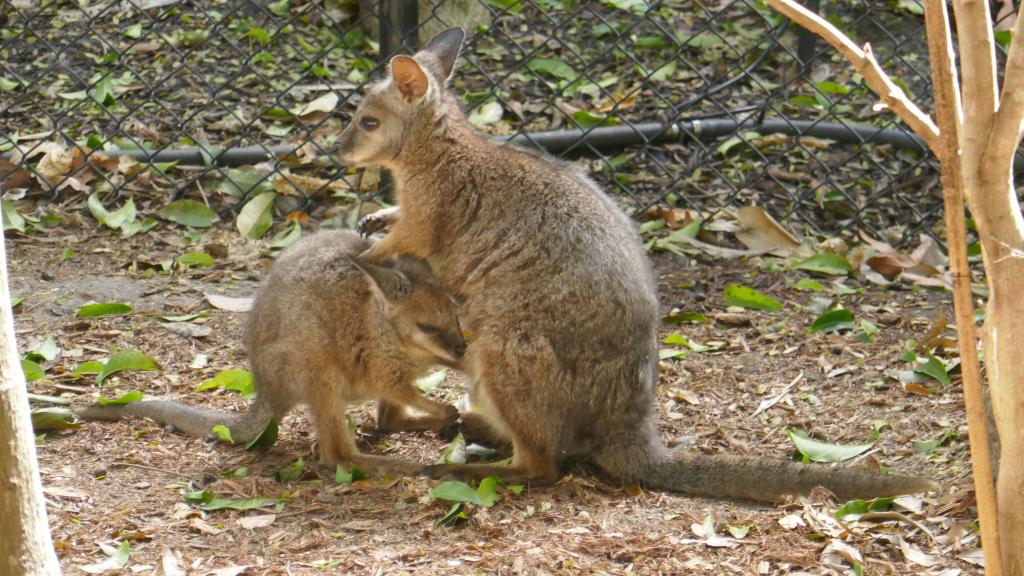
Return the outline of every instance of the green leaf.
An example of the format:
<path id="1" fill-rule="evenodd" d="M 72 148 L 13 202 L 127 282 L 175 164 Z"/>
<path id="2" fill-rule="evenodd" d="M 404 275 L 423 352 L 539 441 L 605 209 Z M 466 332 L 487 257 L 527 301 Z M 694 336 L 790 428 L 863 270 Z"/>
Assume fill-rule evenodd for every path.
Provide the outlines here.
<path id="1" fill-rule="evenodd" d="M 951 440 L 958 438 L 958 434 L 952 430 L 946 430 L 936 438 L 924 441 L 915 441 L 914 445 L 917 450 L 925 452 L 931 452 L 935 450 L 939 447 L 947 443 Z"/>
<path id="2" fill-rule="evenodd" d="M 495 476 L 488 476 L 481 480 L 476 492 L 481 506 L 486 507 L 490 507 L 500 500 L 500 496 L 497 492 L 497 488 L 499 484 L 499 479 Z"/>
<path id="3" fill-rule="evenodd" d="M 0 90 L 8 92 L 12 92 L 21 84 L 17 81 L 11 80 L 5 77 L 0 77 Z"/>
<path id="4" fill-rule="evenodd" d="M 861 331 L 857 336 L 858 340 L 866 343 L 871 342 L 880 334 L 880 330 L 875 324 L 868 320 L 862 319 L 860 323 Z"/>
<path id="5" fill-rule="evenodd" d="M 301 238 L 302 231 L 301 226 L 298 222 L 292 222 L 290 226 L 274 235 L 269 241 L 270 248 L 275 249 L 282 249 L 287 247 L 294 243 Z"/>
<path id="6" fill-rule="evenodd" d="M 277 194 L 272 192 L 268 192 L 256 196 L 246 203 L 239 212 L 236 221 L 236 227 L 242 235 L 252 239 L 258 239 L 264 235 L 273 223 L 272 212 L 273 204 Z"/>
<path id="7" fill-rule="evenodd" d="M 275 477 L 278 481 L 283 483 L 298 480 L 302 475 L 305 469 L 305 464 L 303 458 L 300 458 L 290 464 L 286 467 L 276 472 Z"/>
<path id="8" fill-rule="evenodd" d="M 726 524 L 726 528 L 732 537 L 737 539 L 741 539 L 745 537 L 748 533 L 753 524 L 745 525 L 738 525 Z"/>
<path id="9" fill-rule="evenodd" d="M 472 503 L 479 505 L 483 505 L 482 501 L 476 490 L 472 486 L 460 481 L 445 481 L 438 484 L 431 493 L 433 498 L 446 501 Z"/>
<path id="10" fill-rule="evenodd" d="M 649 77 L 651 81 L 665 82 L 671 78 L 677 67 L 677 63 L 674 61 L 670 61 L 658 67 L 654 72 L 652 72 Z"/>
<path id="11" fill-rule="evenodd" d="M 58 93 L 58 96 L 64 99 L 71 100 L 85 100 L 88 96 L 86 90 L 79 90 L 81 91 L 63 92 Z"/>
<path id="12" fill-rule="evenodd" d="M 939 359 L 933 355 L 929 354 L 928 361 L 924 364 L 915 368 L 914 372 L 928 376 L 936 380 L 945 386 L 950 386 L 951 384 L 945 364 Z"/>
<path id="13" fill-rule="evenodd" d="M 840 255 L 826 252 L 817 254 L 806 259 L 796 265 L 795 269 L 827 275 L 844 276 L 848 275 L 851 271 L 852 267 L 847 259 Z"/>
<path id="14" fill-rule="evenodd" d="M 101 395 L 99 396 L 98 403 L 103 406 L 112 405 L 125 405 L 142 400 L 143 398 L 143 393 L 138 390 L 133 390 L 114 399 L 108 398 Z"/>
<path id="15" fill-rule="evenodd" d="M 21 363 L 22 370 L 26 381 L 30 382 L 42 379 L 45 377 L 45 372 L 42 366 L 31 360 L 22 358 Z"/>
<path id="16" fill-rule="evenodd" d="M 233 369 L 220 372 L 214 378 L 204 381 L 196 387 L 195 392 L 201 392 L 222 387 L 226 390 L 239 392 L 242 399 L 248 399 L 256 396 L 254 377 L 251 372 L 244 370 L 238 370 Z"/>
<path id="17" fill-rule="evenodd" d="M 578 110 L 572 114 L 572 117 L 579 127 L 585 130 L 600 126 L 607 126 L 620 124 L 618 119 L 601 114 L 592 113 L 585 110 Z"/>
<path id="18" fill-rule="evenodd" d="M 415 382 L 416 387 L 422 392 L 427 393 L 437 389 L 445 380 L 447 376 L 447 370 L 443 369 L 432 372 L 426 376 L 417 379 Z"/>
<path id="19" fill-rule="evenodd" d="M 354 465 L 348 470 L 343 469 L 341 465 L 336 466 L 335 483 L 339 485 L 349 485 L 355 482 L 366 478 L 365 472 L 358 467 Z"/>
<path id="20" fill-rule="evenodd" d="M 81 426 L 77 421 L 75 415 L 70 409 L 61 407 L 43 407 L 33 409 L 31 413 L 32 424 L 35 431 L 66 429 L 77 429 Z"/>
<path id="21" fill-rule="evenodd" d="M 109 107 L 115 103 L 115 96 L 113 90 L 112 78 L 108 76 L 100 80 L 94 87 L 91 92 L 92 99 L 99 104 L 105 107 Z"/>
<path id="22" fill-rule="evenodd" d="M 685 346 L 692 351 L 697 352 L 702 352 L 718 350 L 724 347 L 724 343 L 713 343 L 710 345 L 701 344 L 690 340 L 683 335 L 678 333 L 674 333 L 666 337 L 663 341 L 664 344 Z"/>
<path id="23" fill-rule="evenodd" d="M 834 94 L 843 95 L 849 93 L 849 88 L 830 81 L 821 81 L 816 83 L 817 88 L 823 92 L 830 94 Z"/>
<path id="24" fill-rule="evenodd" d="M 194 200 L 182 199 L 170 203 L 159 210 L 158 215 L 163 218 L 178 224 L 194 228 L 206 228 L 211 226 L 220 219 L 216 212 L 204 204 Z"/>
<path id="25" fill-rule="evenodd" d="M 9 230 L 15 230 L 22 233 L 26 233 L 27 225 L 25 220 L 17 211 L 15 202 L 13 200 L 3 199 L 0 203 L 0 212 L 2 212 L 2 227 L 4 231 Z"/>
<path id="26" fill-rule="evenodd" d="M 97 376 L 97 385 L 101 385 L 106 378 L 118 372 L 129 370 L 144 371 L 156 371 L 159 367 L 158 363 L 151 357 L 141 352 L 134 350 L 121 350 L 114 354 L 104 366 L 103 371 Z"/>
<path id="27" fill-rule="evenodd" d="M 26 299 L 26 297 L 12 297 L 11 302 L 11 307 L 12 309 L 16 308 L 22 304 L 23 304 Z"/>
<path id="28" fill-rule="evenodd" d="M 102 205 L 99 199 L 99 192 L 94 192 L 88 199 L 87 204 L 94 217 L 102 224 L 112 229 L 121 229 L 122 227 L 131 223 L 135 220 L 137 213 L 133 199 L 129 198 L 122 206 L 112 212 L 108 212 Z"/>
<path id="29" fill-rule="evenodd" d="M 994 38 L 997 43 L 1005 49 L 1008 49 L 1011 43 L 1013 34 L 1011 30 L 999 30 L 994 32 Z"/>
<path id="30" fill-rule="evenodd" d="M 73 376 L 77 376 L 102 373 L 104 366 L 103 362 L 93 360 L 80 364 L 69 374 Z"/>
<path id="31" fill-rule="evenodd" d="M 821 331 L 826 333 L 852 329 L 855 327 L 853 313 L 847 309 L 840 308 L 826 312 L 815 319 L 810 328 L 811 332 L 816 332 Z"/>
<path id="32" fill-rule="evenodd" d="M 602 0 L 603 4 L 622 10 L 629 11 L 638 14 L 642 14 L 648 11 L 649 9 L 648 3 L 644 0 Z"/>
<path id="33" fill-rule="evenodd" d="M 809 438 L 794 430 L 788 428 L 786 432 L 790 440 L 799 452 L 807 459 L 814 462 L 838 462 L 850 459 L 861 454 L 874 446 L 874 442 L 865 444 L 851 445 L 830 444 Z"/>
<path id="34" fill-rule="evenodd" d="M 244 447 L 247 450 L 268 449 L 275 443 L 278 436 L 279 427 L 276 419 L 271 419 L 267 426 L 260 435 Z"/>
<path id="35" fill-rule="evenodd" d="M 221 424 L 216 424 L 218 425 L 213 426 L 211 430 L 216 436 L 218 440 L 224 443 L 231 444 L 235 444 L 229 428 L 225 425 Z"/>
<path id="36" fill-rule="evenodd" d="M 467 461 L 467 445 L 464 436 L 459 431 L 449 444 L 445 448 L 437 461 L 438 464 L 465 464 Z"/>
<path id="37" fill-rule="evenodd" d="M 105 303 L 97 303 L 85 305 L 77 310 L 77 318 L 91 318 L 112 315 L 118 315 L 131 313 L 135 308 L 127 304 L 116 302 L 107 302 Z"/>
<path id="38" fill-rule="evenodd" d="M 266 45 L 271 41 L 272 37 L 268 31 L 259 27 L 253 27 L 246 32 L 246 36 L 255 39 L 259 44 Z"/>
<path id="39" fill-rule="evenodd" d="M 726 306 L 738 306 L 742 308 L 764 310 L 773 312 L 777 312 L 783 309 L 782 304 L 777 300 L 749 287 L 743 286 L 736 284 L 730 284 L 724 290 L 723 298 Z"/>
<path id="40" fill-rule="evenodd" d="M 142 34 L 142 27 L 141 23 L 137 23 L 129 26 L 124 30 L 123 35 L 127 38 L 133 39 L 137 39 L 141 38 Z"/>
<path id="41" fill-rule="evenodd" d="M 794 284 L 794 288 L 798 290 L 803 291 L 825 292 L 829 290 L 824 285 L 817 281 L 809 278 L 803 278 Z"/>
<path id="42" fill-rule="evenodd" d="M 27 353 L 25 358 L 34 362 L 49 361 L 53 360 L 58 356 L 60 349 L 56 343 L 52 335 L 48 335 L 45 340 L 38 345 L 35 349 Z"/>
<path id="43" fill-rule="evenodd" d="M 268 177 L 268 173 L 252 168 L 228 169 L 226 177 L 218 183 L 217 190 L 223 194 L 239 198 L 249 195 L 255 196 L 267 192 L 273 192 L 274 188 Z M 287 111 L 282 111 L 286 115 Z"/>
<path id="44" fill-rule="evenodd" d="M 212 256 L 203 251 L 192 251 L 179 256 L 174 260 L 179 264 L 185 266 L 198 266 L 202 267 L 214 265 L 214 260 Z"/>
<path id="45" fill-rule="evenodd" d="M 461 502 L 454 502 L 445 516 L 438 520 L 437 525 L 442 526 L 449 526 L 454 524 L 461 520 L 468 518 L 465 511 L 465 504 Z"/>
<path id="46" fill-rule="evenodd" d="M 527 68 L 533 71 L 547 74 L 554 77 L 571 81 L 576 79 L 578 75 L 573 68 L 561 60 L 557 59 L 550 59 L 534 58 L 528 62 Z"/>
<path id="47" fill-rule="evenodd" d="M 709 321 L 705 314 L 697 312 L 670 312 L 666 319 L 669 322 L 677 325 L 686 322 L 704 324 L 708 324 Z"/>
<path id="48" fill-rule="evenodd" d="M 273 14 L 277 16 L 287 16 L 290 10 L 291 0 L 279 0 L 268 3 L 267 6 L 268 10 Z"/>
<path id="49" fill-rule="evenodd" d="M 688 354 L 688 350 L 684 349 L 674 348 L 659 349 L 659 360 L 673 359 L 685 357 Z"/>
<path id="50" fill-rule="evenodd" d="M 857 521 L 863 515 L 874 512 L 881 512 L 888 511 L 891 507 L 894 497 L 886 497 L 870 500 L 853 500 L 846 503 L 835 512 L 835 516 L 840 520 L 848 522 Z"/>
<path id="51" fill-rule="evenodd" d="M 280 499 L 272 498 L 230 499 L 217 498 L 213 493 L 208 490 L 188 492 L 183 496 L 187 502 L 198 505 L 199 509 L 210 511 L 224 509 L 247 510 L 277 504 Z"/>

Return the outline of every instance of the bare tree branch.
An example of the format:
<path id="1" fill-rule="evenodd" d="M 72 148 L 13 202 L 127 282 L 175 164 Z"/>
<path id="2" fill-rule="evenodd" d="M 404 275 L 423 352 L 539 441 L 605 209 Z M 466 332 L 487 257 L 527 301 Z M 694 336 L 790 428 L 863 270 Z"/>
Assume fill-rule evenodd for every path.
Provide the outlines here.
<path id="1" fill-rule="evenodd" d="M 1010 43 L 1004 74 L 1004 83 L 998 108 L 995 116 L 990 142 L 1013 142 L 1013 148 L 1010 152 L 1011 156 L 1024 135 L 1024 41 L 1016 41 Z M 1019 40 L 1024 38 L 1024 18 L 1018 18 L 1013 31 L 1013 38 Z"/>
<path id="2" fill-rule="evenodd" d="M 767 0 L 768 5 L 786 16 L 801 26 L 815 33 L 836 48 L 854 67 L 864 78 L 867 84 L 900 119 L 925 140 L 931 150 L 938 155 L 939 139 L 939 129 L 929 116 L 910 100 L 882 69 L 873 54 L 868 43 L 861 49 L 844 34 L 823 18 L 791 0 Z"/>
<path id="3" fill-rule="evenodd" d="M 952 0 L 957 26 L 957 38 L 960 51 L 964 114 L 972 120 L 964 127 L 961 143 L 964 154 L 972 154 L 964 171 L 971 172 L 984 152 L 984 145 L 991 129 L 998 100 L 993 35 L 988 0 Z"/>
<path id="4" fill-rule="evenodd" d="M 974 306 L 971 288 L 964 214 L 964 183 L 960 153 L 962 142 L 963 115 L 946 0 L 925 0 L 925 19 L 935 105 L 935 116 L 941 132 L 939 157 L 942 169 L 941 176 L 950 270 L 953 281 L 953 300 L 966 413 L 969 431 L 971 462 L 985 558 L 986 573 L 990 576 L 999 576 L 1003 573 L 997 515 L 997 499 L 977 348 L 977 333 L 973 316 Z"/>

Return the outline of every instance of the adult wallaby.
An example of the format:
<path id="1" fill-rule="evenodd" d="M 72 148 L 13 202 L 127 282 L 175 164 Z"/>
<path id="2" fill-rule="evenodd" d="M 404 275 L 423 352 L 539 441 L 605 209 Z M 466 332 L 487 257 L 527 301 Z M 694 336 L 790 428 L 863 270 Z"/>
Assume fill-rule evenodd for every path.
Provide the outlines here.
<path id="1" fill-rule="evenodd" d="M 590 463 L 617 481 L 696 495 L 771 500 L 786 494 L 805 493 L 821 484 L 843 498 L 918 492 L 934 489 L 937 484 L 925 478 L 881 475 L 750 457 L 697 455 L 664 447 L 655 424 L 658 311 L 655 282 L 638 236 L 628 218 L 587 177 L 571 165 L 483 137 L 472 129 L 447 86 L 465 34 L 455 27 L 440 34 L 415 56 L 394 56 L 386 77 L 367 91 L 352 120 L 339 137 L 337 147 L 343 162 L 356 166 L 382 165 L 395 177 L 399 208 L 370 216 L 363 228 L 391 227 L 390 233 L 366 253 L 377 261 L 402 252 L 427 259 L 441 279 L 460 299 L 460 318 L 470 336 L 464 366 L 472 382 L 472 399 L 488 423 L 514 446 L 511 466 L 437 464 L 425 469 L 428 474 L 478 477 L 495 474 L 512 481 L 557 479 L 561 465 L 571 459 Z"/>
<path id="2" fill-rule="evenodd" d="M 169 401 L 142 401 L 121 406 L 91 406 L 76 410 L 80 417 L 91 419 L 117 419 L 124 415 L 147 417 L 192 435 L 207 437 L 216 424 L 227 426 L 235 443 L 248 443 L 263 432 L 272 418 L 280 418 L 297 405 L 307 405 L 315 422 L 322 460 L 330 464 L 349 463 L 415 474 L 421 466 L 359 453 L 353 443 L 346 418 L 346 407 L 357 401 L 378 399 L 378 426 L 382 431 L 440 429 L 459 418 L 454 407 L 426 399 L 412 382 L 435 363 L 457 366 L 467 348 L 456 316 L 456 305 L 450 294 L 437 282 L 424 261 L 400 255 L 387 264 L 373 264 L 358 256 L 373 244 L 349 231 L 324 231 L 302 239 L 281 254 L 258 293 L 245 328 L 245 341 L 258 394 L 246 413 L 232 413 L 203 409 Z M 424 417 L 410 418 L 404 413 L 407 405 L 428 414 Z"/>

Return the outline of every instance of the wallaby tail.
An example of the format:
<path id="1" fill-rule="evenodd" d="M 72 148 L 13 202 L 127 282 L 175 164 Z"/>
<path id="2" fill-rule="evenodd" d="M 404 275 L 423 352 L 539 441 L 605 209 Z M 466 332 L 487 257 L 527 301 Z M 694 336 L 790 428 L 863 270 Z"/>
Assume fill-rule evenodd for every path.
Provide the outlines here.
<path id="1" fill-rule="evenodd" d="M 931 491 L 940 488 L 935 481 L 922 477 L 878 474 L 856 469 L 834 469 L 821 465 L 807 465 L 791 461 L 743 456 L 692 454 L 677 450 L 664 452 L 650 460 L 645 474 L 638 478 L 639 482 L 649 488 L 683 493 L 691 495 L 764 501 L 776 501 L 787 495 L 805 495 L 818 486 L 826 488 L 842 500 L 891 496 Z"/>
<path id="2" fill-rule="evenodd" d="M 74 409 L 75 414 L 81 419 L 116 421 L 125 416 L 132 416 L 149 418 L 163 425 L 169 425 L 181 432 L 201 438 L 210 437 L 214 426 L 223 425 L 227 427 L 235 444 L 247 444 L 261 435 L 275 415 L 271 407 L 257 397 L 246 412 L 234 413 L 200 408 L 176 402 L 161 400 L 150 400 L 135 402 L 123 405 L 102 405 L 96 404 Z"/>

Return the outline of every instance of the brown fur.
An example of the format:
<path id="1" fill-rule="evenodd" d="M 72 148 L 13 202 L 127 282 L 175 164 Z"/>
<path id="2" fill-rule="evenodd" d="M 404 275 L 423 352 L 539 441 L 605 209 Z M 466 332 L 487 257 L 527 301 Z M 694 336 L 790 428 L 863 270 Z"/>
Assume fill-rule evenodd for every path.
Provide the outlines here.
<path id="1" fill-rule="evenodd" d="M 458 364 L 466 347 L 456 315 L 456 306 L 449 293 L 438 284 L 424 262 L 404 256 L 385 266 L 360 260 L 358 255 L 373 244 L 351 232 L 331 231 L 305 237 L 280 256 L 257 295 L 245 329 L 245 340 L 257 388 L 257 397 L 247 412 L 235 414 L 207 410 L 167 401 L 143 401 L 121 406 L 92 406 L 77 411 L 83 418 L 114 419 L 127 415 L 148 417 L 190 434 L 206 437 L 217 423 L 228 426 L 236 443 L 248 443 L 262 433 L 272 418 L 281 418 L 298 404 L 307 405 L 315 422 L 322 460 L 332 464 L 344 462 L 410 473 L 418 472 L 419 466 L 359 453 L 350 437 L 345 408 L 358 401 L 378 399 L 378 427 L 387 431 L 402 429 L 440 429 L 459 417 L 454 408 L 422 397 L 412 382 L 434 363 Z M 424 418 L 410 418 L 404 413 L 407 405 L 427 414 Z"/>
<path id="2" fill-rule="evenodd" d="M 621 482 L 699 495 L 772 500 L 785 494 L 805 493 L 820 484 L 843 497 L 906 493 L 936 488 L 932 481 L 916 477 L 887 476 L 755 458 L 698 455 L 670 451 L 660 441 L 655 422 L 658 307 L 655 282 L 639 238 L 628 218 L 594 183 L 572 165 L 482 137 L 471 128 L 445 84 L 464 38 L 460 29 L 450 29 L 413 57 L 397 57 L 388 77 L 370 89 L 338 141 L 340 156 L 350 164 L 383 166 L 394 174 L 399 209 L 366 219 L 366 230 L 391 225 L 391 232 L 366 254 L 379 260 L 401 252 L 428 259 L 443 282 L 461 299 L 461 320 L 470 335 L 465 367 L 471 377 L 473 401 L 490 428 L 514 444 L 512 466 L 448 465 L 429 467 L 427 473 L 480 477 L 495 473 L 507 480 L 551 481 L 569 460 L 582 460 Z M 420 87 L 419 75 L 427 76 L 427 87 Z"/>

